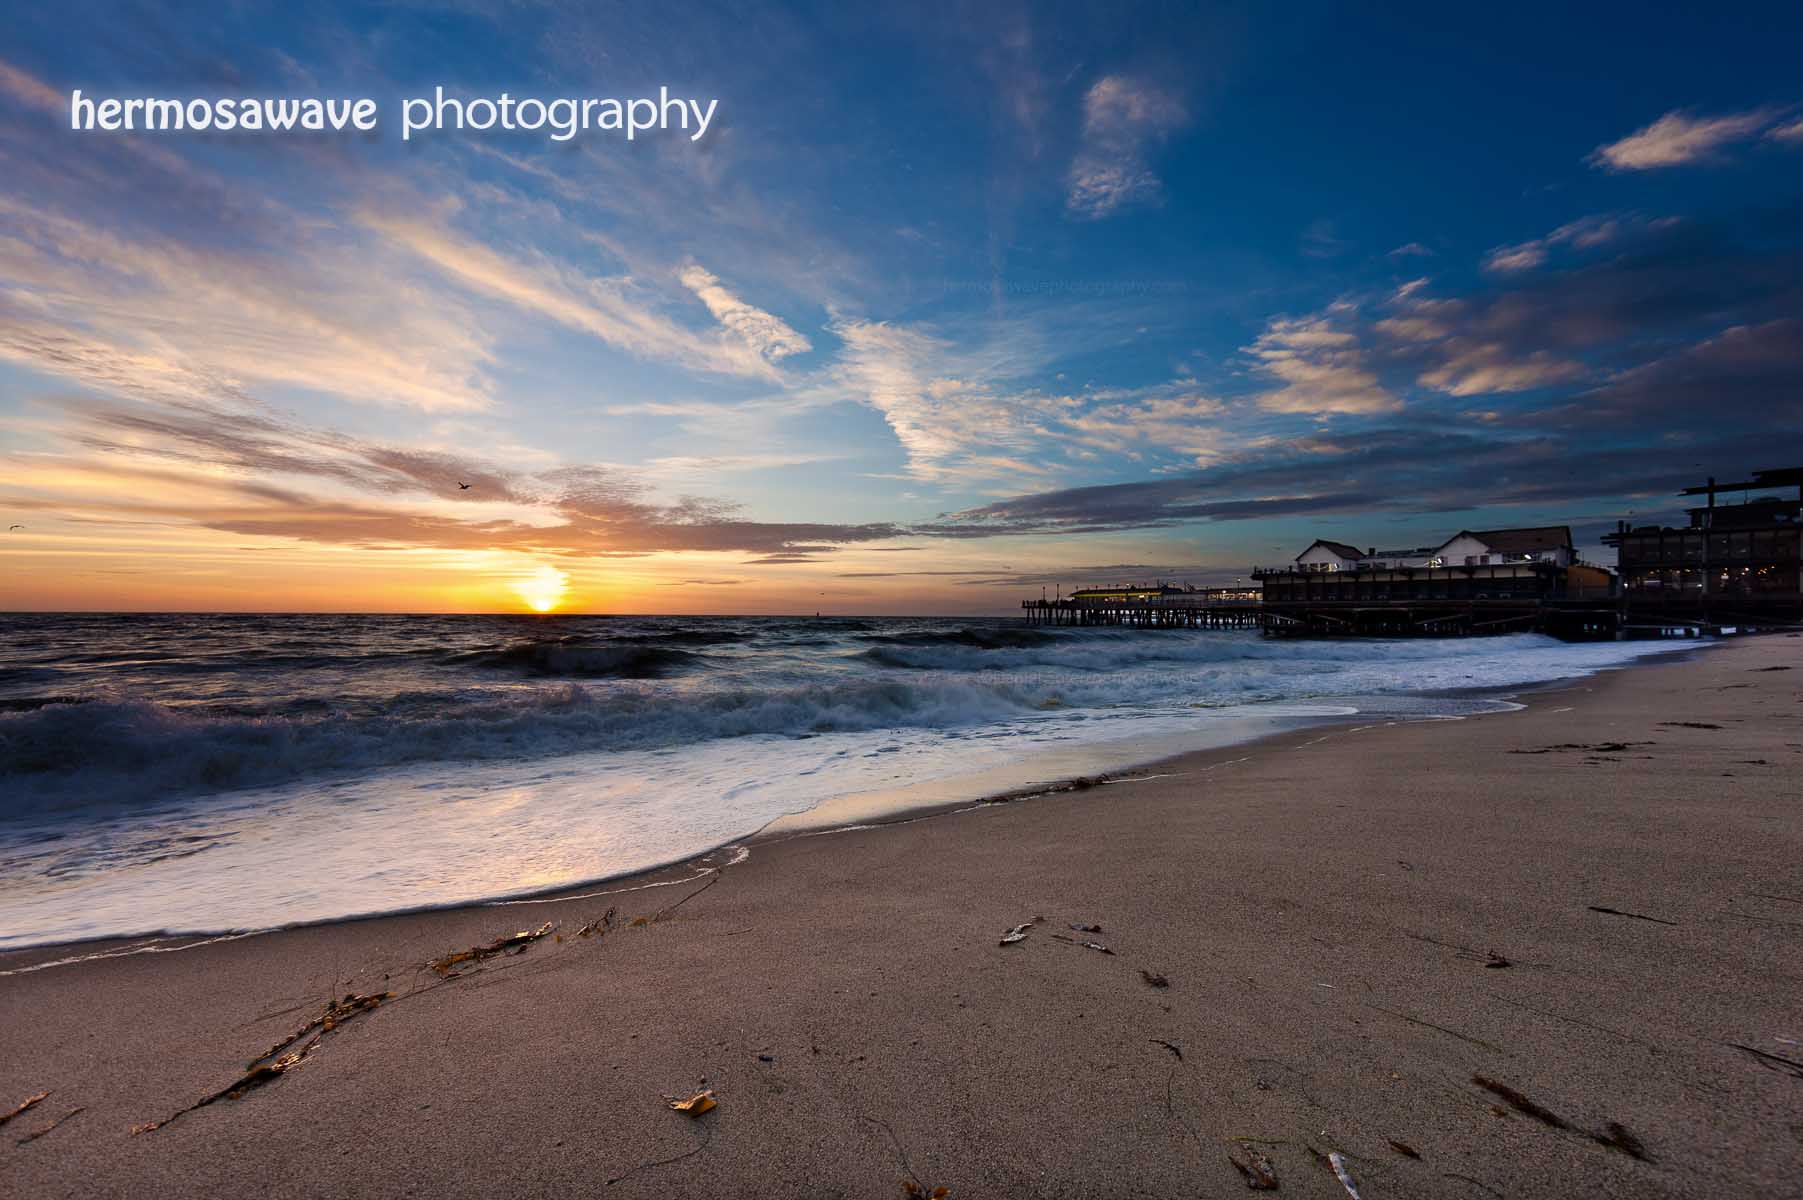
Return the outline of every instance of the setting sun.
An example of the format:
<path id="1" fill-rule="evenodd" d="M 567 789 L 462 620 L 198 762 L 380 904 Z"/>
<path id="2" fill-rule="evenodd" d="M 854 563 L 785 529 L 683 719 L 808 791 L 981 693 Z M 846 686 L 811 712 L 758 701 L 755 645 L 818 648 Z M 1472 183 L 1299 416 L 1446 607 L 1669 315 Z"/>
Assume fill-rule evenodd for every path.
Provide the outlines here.
<path id="1" fill-rule="evenodd" d="M 550 612 L 560 604 L 568 587 L 568 577 L 564 572 L 549 566 L 541 566 L 529 574 L 514 581 L 512 585 L 515 592 L 531 610 L 541 613 Z"/>

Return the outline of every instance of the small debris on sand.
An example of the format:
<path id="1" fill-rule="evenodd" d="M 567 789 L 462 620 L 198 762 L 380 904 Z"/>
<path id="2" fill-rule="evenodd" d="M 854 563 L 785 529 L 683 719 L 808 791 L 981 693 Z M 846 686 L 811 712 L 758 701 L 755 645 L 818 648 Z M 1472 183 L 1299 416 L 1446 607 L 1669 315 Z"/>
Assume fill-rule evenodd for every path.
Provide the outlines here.
<path id="1" fill-rule="evenodd" d="M 48 1097 L 50 1091 L 43 1091 L 27 1098 L 9 1111 L 0 1115 L 0 1126 L 4 1125 L 25 1112 Z"/>
<path id="2" fill-rule="evenodd" d="M 704 1151 L 711 1142 L 711 1123 L 695 1120 L 695 1126 L 700 1130 L 700 1140 L 690 1149 L 666 1158 L 643 1162 L 605 1181 L 605 1186 L 611 1187 L 641 1173 L 683 1161 Z M 712 1090 L 705 1090 L 684 1099 L 665 1096 L 665 1102 L 670 1109 L 695 1119 L 718 1106 Z"/>
<path id="3" fill-rule="evenodd" d="M 1054 939 L 1104 954 L 1113 955 L 1114 951 L 1102 944 L 1097 942 L 1074 939 L 1060 934 L 1052 934 Z"/>
<path id="4" fill-rule="evenodd" d="M 1026 940 L 1028 930 L 1033 927 L 1034 922 L 1026 922 L 1012 927 L 1002 935 L 999 944 L 1005 946 Z"/>
<path id="5" fill-rule="evenodd" d="M 1360 1194 L 1349 1172 L 1344 1156 L 1338 1151 L 1332 1151 L 1327 1156 L 1330 1167 L 1334 1174 L 1353 1200 L 1361 1200 Z"/>
<path id="6" fill-rule="evenodd" d="M 715 1093 L 709 1088 L 684 1099 L 668 1099 L 667 1103 L 672 1110 L 693 1117 L 697 1117 L 714 1109 L 717 1105 Z"/>
<path id="7" fill-rule="evenodd" d="M 1602 1132 L 1579 1130 L 1564 1119 L 1512 1087 L 1481 1075 L 1473 1075 L 1472 1082 L 1503 1099 L 1512 1108 L 1556 1130 L 1586 1135 L 1598 1144 L 1625 1154 L 1640 1161 L 1652 1161 L 1640 1140 L 1617 1121 L 1609 1121 Z"/>
<path id="8" fill-rule="evenodd" d="M 1572 1128 L 1565 1120 L 1510 1086 L 1481 1075 L 1473 1075 L 1472 1082 L 1502 1099 L 1517 1111 L 1532 1117 L 1553 1128 L 1567 1131 Z"/>
<path id="9" fill-rule="evenodd" d="M 360 1013 L 374 1008 L 393 996 L 391 992 L 360 994 L 348 993 L 340 1000 L 329 1001 L 320 1015 L 273 1045 L 261 1055 L 251 1060 L 246 1067 L 252 1068 L 281 1054 L 315 1031 L 328 1032 Z"/>
<path id="10" fill-rule="evenodd" d="M 427 963 L 432 970 L 442 976 L 449 976 L 455 967 L 468 963 L 476 963 L 497 955 L 508 952 L 520 953 L 533 943 L 550 934 L 555 928 L 554 923 L 547 922 L 536 930 L 518 932 L 484 945 L 453 953 Z"/>
<path id="11" fill-rule="evenodd" d="M 946 1200 L 951 1194 L 949 1188 L 942 1186 L 935 1187 L 929 1190 L 915 1180 L 908 1179 L 901 1181 L 901 1189 L 903 1196 L 910 1200 Z"/>
<path id="12" fill-rule="evenodd" d="M 1394 1139 L 1386 1139 L 1388 1145 L 1397 1153 L 1411 1159 L 1419 1161 L 1422 1157 L 1419 1151 L 1408 1144 Z"/>
<path id="13" fill-rule="evenodd" d="M 1670 926 L 1677 926 L 1677 922 L 1647 915 L 1607 907 L 1588 905 L 1590 911 L 1608 915 L 1612 915 L 1652 922 Z"/>
<path id="14" fill-rule="evenodd" d="M 1789 1058 L 1759 1050 L 1751 1046 L 1738 1043 L 1727 1043 L 1733 1048 L 1738 1049 L 1753 1057 L 1756 1062 L 1765 1067 L 1803 1079 L 1803 1064 Z"/>
<path id="15" fill-rule="evenodd" d="M 1229 1160 L 1244 1180 L 1249 1190 L 1277 1190 L 1279 1186 L 1271 1160 L 1255 1150 L 1243 1148 L 1244 1160 L 1237 1154 L 1229 1154 Z"/>
<path id="16" fill-rule="evenodd" d="M 30 1143 L 48 1134 L 73 1117 L 85 1111 L 85 1105 L 73 1108 L 39 1128 L 19 1139 L 17 1144 L 22 1146 Z"/>
<path id="17" fill-rule="evenodd" d="M 1603 1146 L 1617 1150 L 1639 1161 L 1650 1161 L 1643 1145 L 1635 1136 L 1618 1122 L 1610 1121 L 1603 1133 L 1592 1133 L 1593 1139 Z"/>
<path id="18" fill-rule="evenodd" d="M 1141 968 L 1140 974 L 1143 980 L 1148 986 L 1158 989 L 1164 989 L 1170 987 L 1170 982 L 1167 976 Z"/>
<path id="19" fill-rule="evenodd" d="M 341 999 L 328 1002 L 322 1014 L 272 1046 L 262 1055 L 250 1061 L 246 1073 L 228 1085 L 161 1120 L 134 1125 L 129 1131 L 134 1136 L 152 1132 L 191 1112 L 223 1100 L 238 1100 L 252 1090 L 268 1084 L 302 1064 L 331 1032 L 357 1016 L 372 1010 L 394 994 L 383 992 L 364 995 L 348 993 Z"/>
<path id="20" fill-rule="evenodd" d="M 575 931 L 574 936 L 579 937 L 590 937 L 598 934 L 603 935 L 610 931 L 616 910 L 610 906 L 601 917 L 583 925 Z"/>

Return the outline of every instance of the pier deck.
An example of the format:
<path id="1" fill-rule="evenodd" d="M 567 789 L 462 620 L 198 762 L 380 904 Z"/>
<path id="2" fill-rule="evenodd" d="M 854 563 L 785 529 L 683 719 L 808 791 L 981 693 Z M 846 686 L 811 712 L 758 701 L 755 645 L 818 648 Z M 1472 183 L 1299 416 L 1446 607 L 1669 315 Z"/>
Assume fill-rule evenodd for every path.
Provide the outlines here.
<path id="1" fill-rule="evenodd" d="M 1262 626 L 1262 602 L 1254 600 L 1217 601 L 1189 595 L 1178 595 L 1147 599 L 1101 599 L 1067 598 L 1023 601 L 1029 624 L 1064 626 L 1121 626 L 1155 628 L 1245 628 Z"/>
<path id="2" fill-rule="evenodd" d="M 1215 629 L 1256 628 L 1271 636 L 1436 637 L 1541 632 L 1568 640 L 1613 639 L 1621 628 L 1619 605 L 1615 601 L 1534 599 L 1420 601 L 1304 601 L 1214 600 L 1186 594 L 1127 599 L 1065 598 L 1022 601 L 1029 624 L 1054 626 Z"/>

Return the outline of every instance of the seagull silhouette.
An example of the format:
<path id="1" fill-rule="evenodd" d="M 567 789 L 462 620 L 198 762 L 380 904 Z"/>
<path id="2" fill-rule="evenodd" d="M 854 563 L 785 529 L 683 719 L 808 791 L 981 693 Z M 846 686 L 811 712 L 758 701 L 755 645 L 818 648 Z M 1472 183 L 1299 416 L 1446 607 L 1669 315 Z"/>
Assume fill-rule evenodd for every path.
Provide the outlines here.
<path id="1" fill-rule="evenodd" d="M 9 531 L 15 531 L 24 529 L 25 527 L 20 524 L 16 524 L 9 526 Z"/>
<path id="2" fill-rule="evenodd" d="M 458 486 L 460 490 L 469 490 L 472 485 L 459 481 Z"/>

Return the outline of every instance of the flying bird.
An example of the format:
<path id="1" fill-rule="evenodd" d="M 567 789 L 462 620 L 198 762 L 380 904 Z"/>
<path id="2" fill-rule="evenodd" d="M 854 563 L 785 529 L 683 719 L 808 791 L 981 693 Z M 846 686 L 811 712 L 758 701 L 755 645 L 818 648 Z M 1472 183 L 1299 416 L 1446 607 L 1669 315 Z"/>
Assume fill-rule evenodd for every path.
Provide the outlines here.
<path id="1" fill-rule="evenodd" d="M 22 524 L 12 524 L 8 530 L 9 532 L 14 531 L 21 530 L 25 528 Z"/>
<path id="2" fill-rule="evenodd" d="M 459 482 L 457 487 L 461 490 L 470 490 L 471 485 L 463 482 Z"/>

